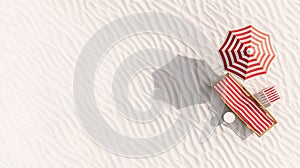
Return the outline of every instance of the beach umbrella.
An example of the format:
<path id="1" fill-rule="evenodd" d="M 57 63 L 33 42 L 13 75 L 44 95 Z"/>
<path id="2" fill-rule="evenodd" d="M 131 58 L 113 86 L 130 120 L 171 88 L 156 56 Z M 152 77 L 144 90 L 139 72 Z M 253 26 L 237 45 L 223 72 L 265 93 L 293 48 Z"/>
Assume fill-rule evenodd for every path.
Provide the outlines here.
<path id="1" fill-rule="evenodd" d="M 272 48 L 269 35 L 258 30 L 251 25 L 250 25 L 243 28 L 229 31 L 228 35 L 225 41 L 222 46 L 219 50 L 220 55 L 221 55 L 225 70 L 235 74 L 245 80 L 258 75 L 266 74 L 271 63 L 275 56 L 274 52 Z"/>

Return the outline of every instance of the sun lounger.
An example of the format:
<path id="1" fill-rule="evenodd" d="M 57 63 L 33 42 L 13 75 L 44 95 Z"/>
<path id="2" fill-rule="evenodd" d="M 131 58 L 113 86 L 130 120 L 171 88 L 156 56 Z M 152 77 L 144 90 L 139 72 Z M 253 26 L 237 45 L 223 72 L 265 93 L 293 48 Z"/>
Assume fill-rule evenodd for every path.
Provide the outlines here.
<path id="1" fill-rule="evenodd" d="M 280 99 L 280 96 L 275 86 L 271 86 L 273 87 L 269 87 L 265 89 L 264 89 L 258 93 L 253 95 L 260 101 L 260 103 L 264 105 L 264 107 L 268 107 L 272 105 L 275 102 Z"/>
<path id="2" fill-rule="evenodd" d="M 232 76 L 228 73 L 225 77 L 213 86 L 214 89 L 221 98 L 230 109 L 246 124 L 248 128 L 255 132 L 260 138 L 263 134 L 267 131 L 274 126 L 277 122 L 259 101 L 245 88 Z"/>

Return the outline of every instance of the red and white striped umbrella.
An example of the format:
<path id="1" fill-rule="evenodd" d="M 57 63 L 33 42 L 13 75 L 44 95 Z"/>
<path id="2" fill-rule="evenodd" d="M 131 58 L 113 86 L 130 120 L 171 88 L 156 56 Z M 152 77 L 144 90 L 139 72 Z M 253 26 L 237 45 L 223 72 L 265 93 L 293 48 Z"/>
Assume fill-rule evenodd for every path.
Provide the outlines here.
<path id="1" fill-rule="evenodd" d="M 269 35 L 262 32 L 253 27 L 250 25 L 243 28 L 235 30 L 230 30 L 225 42 L 219 50 L 219 52 L 222 58 L 225 70 L 226 70 L 237 75 L 243 79 L 247 79 L 256 76 L 267 73 L 270 63 L 274 59 L 275 55 L 271 45 L 270 39 Z"/>

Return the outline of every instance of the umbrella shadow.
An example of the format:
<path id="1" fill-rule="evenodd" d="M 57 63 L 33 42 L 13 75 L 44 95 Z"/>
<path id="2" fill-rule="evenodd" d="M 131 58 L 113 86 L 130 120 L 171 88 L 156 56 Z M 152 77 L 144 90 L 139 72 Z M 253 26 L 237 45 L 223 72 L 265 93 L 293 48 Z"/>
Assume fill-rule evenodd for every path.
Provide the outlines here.
<path id="1" fill-rule="evenodd" d="M 153 75 L 155 91 L 154 92 L 154 99 L 162 101 L 172 105 L 177 109 L 179 109 L 193 105 L 211 102 L 211 98 L 214 93 L 211 87 L 213 82 L 212 79 L 219 77 L 208 64 L 204 60 L 194 59 L 182 56 L 175 56 L 172 60 L 162 67 L 154 72 Z"/>

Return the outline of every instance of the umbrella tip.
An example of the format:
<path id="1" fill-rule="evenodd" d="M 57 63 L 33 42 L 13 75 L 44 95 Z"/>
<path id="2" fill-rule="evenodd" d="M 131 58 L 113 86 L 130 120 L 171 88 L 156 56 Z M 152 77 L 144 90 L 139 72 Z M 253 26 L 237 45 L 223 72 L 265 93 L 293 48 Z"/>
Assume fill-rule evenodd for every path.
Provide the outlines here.
<path id="1" fill-rule="evenodd" d="M 254 53 L 254 49 L 253 48 L 249 48 L 245 51 L 248 52 L 246 53 L 250 55 Z"/>

